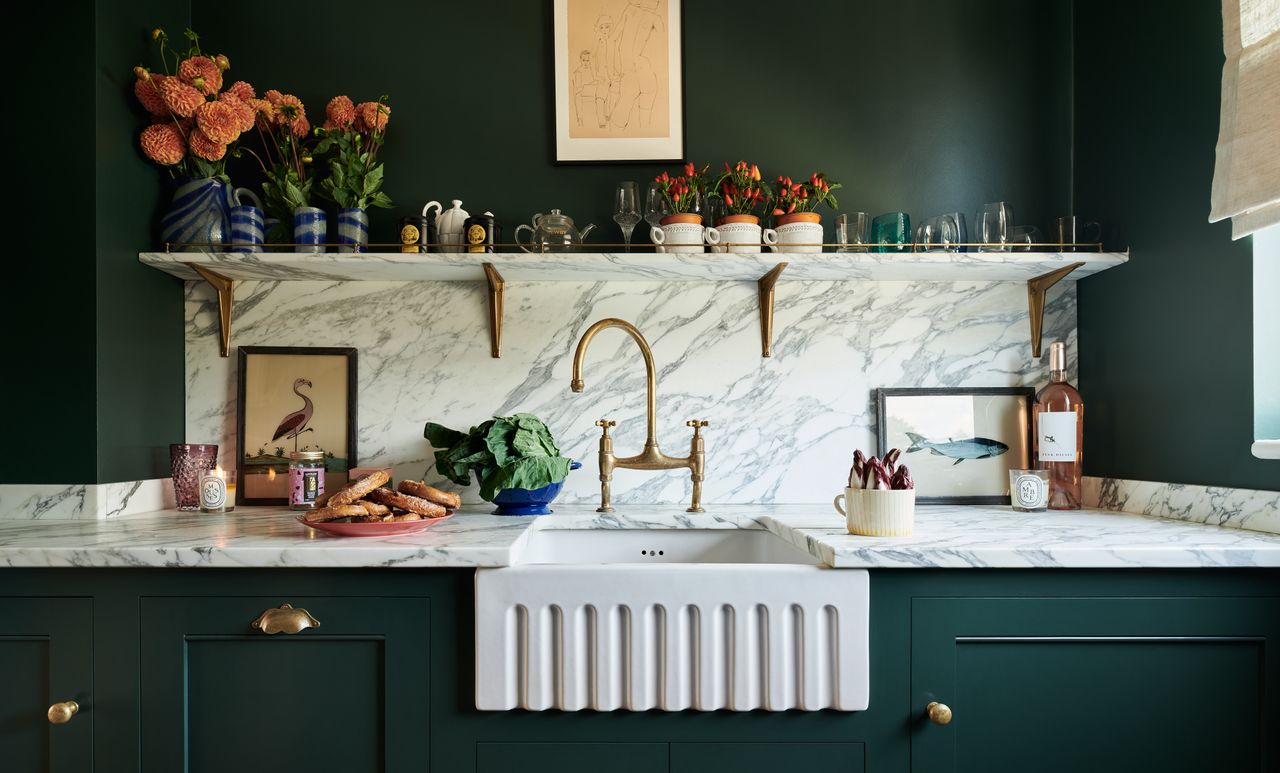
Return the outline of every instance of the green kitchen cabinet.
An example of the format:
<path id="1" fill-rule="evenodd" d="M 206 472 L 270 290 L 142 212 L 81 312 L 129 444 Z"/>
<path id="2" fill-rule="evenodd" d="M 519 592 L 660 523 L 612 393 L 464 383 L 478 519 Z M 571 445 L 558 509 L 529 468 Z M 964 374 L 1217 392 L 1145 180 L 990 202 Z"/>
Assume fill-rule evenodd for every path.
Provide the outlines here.
<path id="1" fill-rule="evenodd" d="M 722 770 L 737 773 L 781 773 L 788 770 L 821 771 L 825 773 L 862 773 L 865 769 L 863 743 L 707 742 L 703 743 L 676 743 L 671 746 L 670 773 L 703 773 L 707 771 Z"/>
<path id="2" fill-rule="evenodd" d="M 914 598 L 911 613 L 911 694 L 917 712 L 912 721 L 911 770 L 920 773 L 1001 773 L 1005 771 L 1128 773 L 1132 771 L 1258 773 L 1276 770 L 1280 656 L 1280 597 L 976 598 Z M 951 710 L 950 723 L 934 723 L 923 708 L 936 701 Z"/>
<path id="3" fill-rule="evenodd" d="M 599 743 L 591 742 L 573 743 L 540 742 L 536 743 L 479 743 L 476 749 L 476 773 L 601 773 L 666 773 L 668 769 L 668 745 L 664 743 Z"/>
<path id="4" fill-rule="evenodd" d="M 142 771 L 158 773 L 210 773 L 300 770 L 357 773 L 422 771 L 429 756 L 430 600 L 421 598 L 314 597 L 235 597 L 145 597 L 141 599 L 139 700 Z M 278 609 L 283 602 L 291 602 L 293 616 L 309 615 L 319 625 L 294 632 L 267 633 L 250 625 L 265 612 Z"/>
<path id="5" fill-rule="evenodd" d="M 0 768 L 13 771 L 49 771 L 53 773 L 76 773 L 92 771 L 93 687 L 93 601 L 88 598 L 0 598 Z M 54 724 L 50 711 L 52 704 L 74 702 L 77 710 L 65 723 Z"/>

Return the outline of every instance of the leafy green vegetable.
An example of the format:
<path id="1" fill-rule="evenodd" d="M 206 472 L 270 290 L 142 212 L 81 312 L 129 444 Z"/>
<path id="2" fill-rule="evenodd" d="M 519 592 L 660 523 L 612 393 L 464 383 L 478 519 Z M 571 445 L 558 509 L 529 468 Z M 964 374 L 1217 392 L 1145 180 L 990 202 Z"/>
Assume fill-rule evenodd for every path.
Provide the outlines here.
<path id="1" fill-rule="evenodd" d="M 482 498 L 490 502 L 499 490 L 510 488 L 536 489 L 565 480 L 572 460 L 563 456 L 548 428 L 538 417 L 527 413 L 518 413 L 509 417 L 497 417 L 472 428 L 465 433 L 429 422 L 424 429 L 424 436 L 435 449 L 436 471 L 459 485 L 471 485 L 473 472 L 480 485 Z"/>

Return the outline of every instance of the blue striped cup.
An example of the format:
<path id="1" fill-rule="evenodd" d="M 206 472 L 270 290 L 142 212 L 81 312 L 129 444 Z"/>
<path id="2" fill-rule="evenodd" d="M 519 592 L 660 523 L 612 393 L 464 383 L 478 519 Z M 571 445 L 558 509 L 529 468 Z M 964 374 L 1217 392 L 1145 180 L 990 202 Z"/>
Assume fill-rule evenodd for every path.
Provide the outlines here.
<path id="1" fill-rule="evenodd" d="M 260 200 L 253 192 L 245 188 L 237 188 L 233 197 L 237 204 L 230 211 L 231 237 L 231 253 L 254 253 L 263 251 L 262 245 L 265 237 L 264 216 Z M 242 204 L 242 197 L 248 197 L 254 204 Z"/>
<path id="2" fill-rule="evenodd" d="M 340 210 L 338 221 L 338 252 L 366 252 L 368 241 L 368 216 L 366 210 L 358 208 L 345 208 Z"/>
<path id="3" fill-rule="evenodd" d="M 295 251 L 301 253 L 318 253 L 323 252 L 327 233 L 327 222 L 325 212 L 317 207 L 297 207 L 293 214 Z"/>

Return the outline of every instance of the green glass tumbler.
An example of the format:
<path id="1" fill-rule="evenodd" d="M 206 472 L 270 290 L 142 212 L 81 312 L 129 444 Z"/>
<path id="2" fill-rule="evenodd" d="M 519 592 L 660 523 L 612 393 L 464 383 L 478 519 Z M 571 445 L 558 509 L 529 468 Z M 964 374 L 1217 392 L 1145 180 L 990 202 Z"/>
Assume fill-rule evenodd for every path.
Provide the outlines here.
<path id="1" fill-rule="evenodd" d="M 876 216 L 872 221 L 870 232 L 870 241 L 873 246 L 873 251 L 879 253 L 888 253 L 909 251 L 906 245 L 909 241 L 909 236 L 911 232 L 909 215 L 902 212 L 891 212 Z"/>

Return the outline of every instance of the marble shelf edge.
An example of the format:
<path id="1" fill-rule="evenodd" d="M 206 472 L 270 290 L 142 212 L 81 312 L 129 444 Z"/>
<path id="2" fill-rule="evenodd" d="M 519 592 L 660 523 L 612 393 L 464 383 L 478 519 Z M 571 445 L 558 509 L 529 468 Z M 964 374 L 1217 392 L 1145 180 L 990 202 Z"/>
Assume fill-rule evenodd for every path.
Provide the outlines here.
<path id="1" fill-rule="evenodd" d="M 755 254 L 671 253 L 437 253 L 423 254 L 370 252 L 358 254 L 236 253 L 206 251 L 202 252 L 139 252 L 140 262 L 185 280 L 202 279 L 189 264 L 199 265 L 234 281 L 485 281 L 484 264 L 492 265 L 508 282 L 603 281 L 758 281 L 779 263 L 787 262 L 786 281 L 1027 281 L 1074 263 L 1083 263 L 1068 278 L 1074 281 L 1126 263 L 1128 252 L 1026 253 L 761 253 Z"/>

